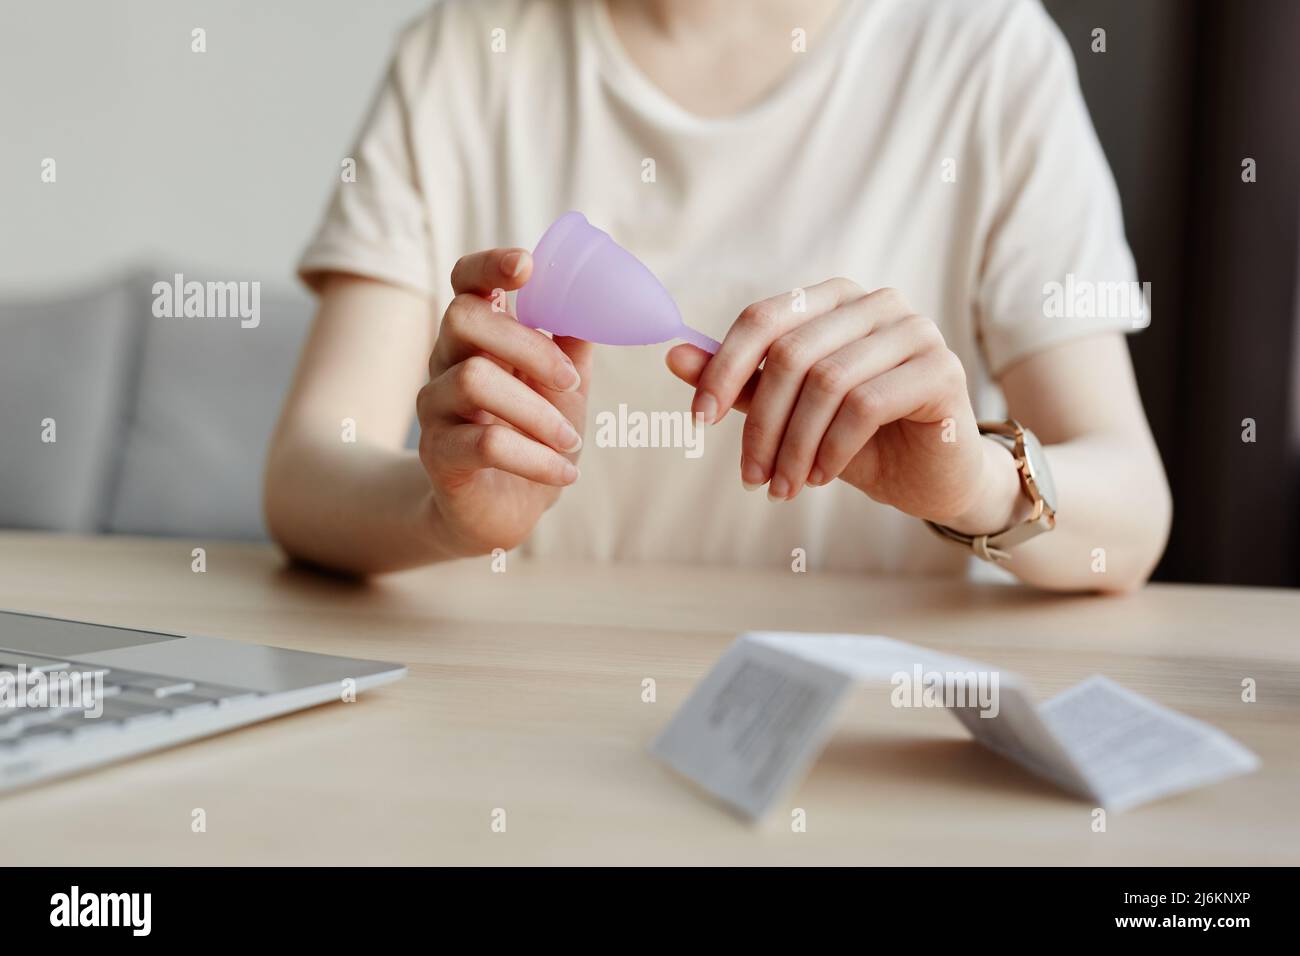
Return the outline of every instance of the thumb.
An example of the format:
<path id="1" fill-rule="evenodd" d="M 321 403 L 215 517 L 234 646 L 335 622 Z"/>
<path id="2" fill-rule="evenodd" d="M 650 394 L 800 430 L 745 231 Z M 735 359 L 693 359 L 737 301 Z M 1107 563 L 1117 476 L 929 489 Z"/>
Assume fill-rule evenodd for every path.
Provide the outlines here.
<path id="1" fill-rule="evenodd" d="M 522 287 L 530 279 L 533 263 L 531 255 L 527 250 L 515 248 L 487 250 L 466 255 L 456 262 L 451 273 L 451 283 L 454 293 L 471 293 L 490 298 L 498 289 L 508 291 Z"/>

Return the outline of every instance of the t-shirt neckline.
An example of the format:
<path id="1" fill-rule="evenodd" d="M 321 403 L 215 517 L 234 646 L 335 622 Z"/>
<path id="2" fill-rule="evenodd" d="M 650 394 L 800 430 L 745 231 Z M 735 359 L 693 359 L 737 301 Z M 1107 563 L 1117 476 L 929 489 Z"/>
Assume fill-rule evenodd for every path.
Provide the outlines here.
<path id="1" fill-rule="evenodd" d="M 604 0 L 583 0 L 578 6 L 578 27 L 594 42 L 602 69 L 607 79 L 617 90 L 643 110 L 667 125 L 700 132 L 719 131 L 749 125 L 778 110 L 831 67 L 835 60 L 838 48 L 844 44 L 863 3 L 859 0 L 840 0 L 839 6 L 820 32 L 820 39 L 807 53 L 797 54 L 805 59 L 791 68 L 760 100 L 733 113 L 717 116 L 708 116 L 692 112 L 670 96 L 635 63 L 626 51 L 617 35 Z"/>

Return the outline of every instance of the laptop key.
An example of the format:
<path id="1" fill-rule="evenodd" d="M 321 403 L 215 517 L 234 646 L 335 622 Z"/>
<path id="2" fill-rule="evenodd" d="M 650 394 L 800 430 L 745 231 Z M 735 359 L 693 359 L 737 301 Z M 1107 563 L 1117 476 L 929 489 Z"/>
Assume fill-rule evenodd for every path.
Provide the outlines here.
<path id="1" fill-rule="evenodd" d="M 194 682 L 186 679 L 122 671 L 114 671 L 113 676 L 113 683 L 120 685 L 127 689 L 146 692 L 158 697 L 163 697 L 173 693 L 183 693 L 191 691 L 194 687 Z"/>
<path id="2" fill-rule="evenodd" d="M 198 684 L 187 694 L 191 696 L 214 701 L 224 705 L 254 698 L 261 695 L 257 692 L 219 685 L 207 684 Z"/>
<path id="3" fill-rule="evenodd" d="M 26 718 L 27 710 L 5 707 L 0 709 L 0 740 L 16 738 L 26 724 Z"/>
<path id="4" fill-rule="evenodd" d="M 58 722 L 40 724 L 26 728 L 21 739 L 26 740 L 38 737 L 54 737 L 70 735 L 72 731 L 70 727 Z"/>
<path id="5" fill-rule="evenodd" d="M 116 722 L 93 718 L 87 716 L 80 712 L 72 714 L 67 714 L 52 723 L 39 725 L 43 727 L 64 729 L 75 735 L 79 735 L 89 732 L 109 730 L 122 730 L 122 725 Z"/>
<path id="6" fill-rule="evenodd" d="M 23 709 L 25 713 L 21 719 L 24 731 L 33 726 L 55 721 L 69 713 L 80 713 L 66 708 L 44 707 L 28 707 Z"/>
<path id="7" fill-rule="evenodd" d="M 90 721 L 118 722 L 132 724 L 137 722 L 160 719 L 167 719 L 170 715 L 170 711 L 158 707 L 152 701 L 149 705 L 123 700 L 120 694 L 103 701 L 101 714 L 98 718 L 90 717 L 83 718 Z"/>
<path id="8" fill-rule="evenodd" d="M 12 749 L 25 753 L 32 750 L 39 750 L 54 747 L 65 746 L 73 742 L 74 736 L 71 731 L 51 725 L 40 725 L 29 730 L 15 740 L 9 742 Z"/>
<path id="9" fill-rule="evenodd" d="M 128 704 L 162 710 L 168 713 L 173 713 L 201 708 L 208 708 L 216 706 L 217 702 L 210 699 L 180 693 L 168 695 L 164 697 L 155 697 L 148 693 L 127 688 L 117 695 L 115 699 Z"/>

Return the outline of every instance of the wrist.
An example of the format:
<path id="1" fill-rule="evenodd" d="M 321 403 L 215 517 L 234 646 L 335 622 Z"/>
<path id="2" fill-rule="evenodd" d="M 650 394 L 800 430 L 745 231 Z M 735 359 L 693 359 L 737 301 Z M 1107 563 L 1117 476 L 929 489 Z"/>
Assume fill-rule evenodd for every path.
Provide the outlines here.
<path id="1" fill-rule="evenodd" d="M 1027 519 L 1032 511 L 1031 503 L 1024 491 L 1014 457 L 1006 447 L 993 439 L 981 435 L 982 467 L 978 483 L 979 491 L 971 508 L 943 524 L 959 533 L 973 536 L 997 534 Z"/>
<path id="2" fill-rule="evenodd" d="M 420 529 L 424 547 L 429 550 L 429 560 L 437 562 L 477 556 L 486 552 L 482 549 L 476 549 L 471 543 L 458 540 L 440 507 L 436 493 L 431 490 L 426 492 L 418 506 L 417 517 L 412 526 Z"/>

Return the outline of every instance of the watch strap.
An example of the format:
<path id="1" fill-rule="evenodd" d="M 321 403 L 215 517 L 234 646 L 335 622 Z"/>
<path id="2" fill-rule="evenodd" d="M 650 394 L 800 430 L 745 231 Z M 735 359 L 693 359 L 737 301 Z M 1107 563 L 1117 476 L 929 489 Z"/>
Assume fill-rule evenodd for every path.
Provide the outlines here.
<path id="1" fill-rule="evenodd" d="M 968 548 L 985 561 L 999 563 L 1010 558 L 1010 548 L 1054 528 L 1055 516 L 1042 497 L 1032 492 L 1025 479 L 1023 462 L 1020 472 L 1021 489 L 1034 500 L 1034 511 L 1028 518 L 997 533 L 971 536 L 928 520 L 924 521 L 935 533 Z M 1026 455 L 1022 437 L 1024 429 L 1015 421 L 1001 422 L 979 422 L 980 433 L 1007 447 L 1008 452 L 1019 459 Z"/>

